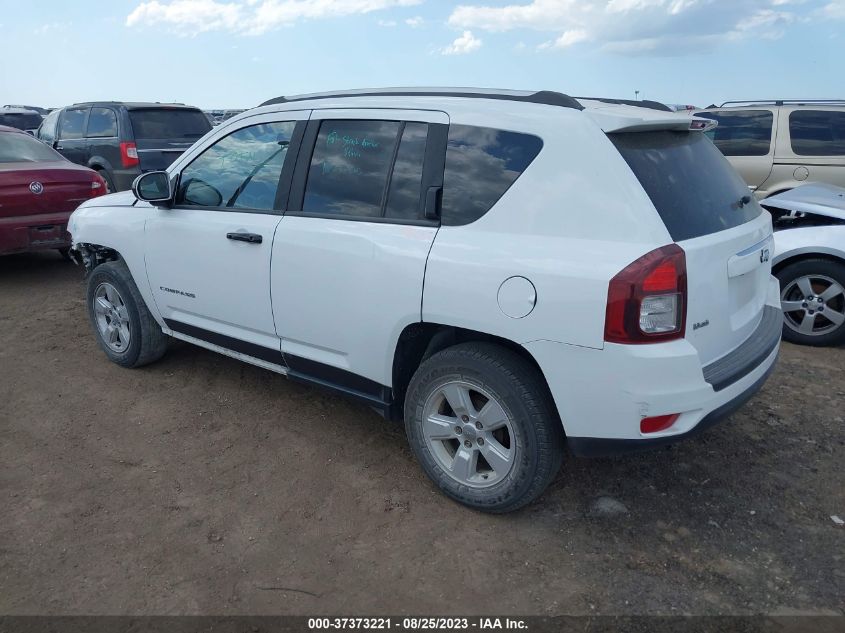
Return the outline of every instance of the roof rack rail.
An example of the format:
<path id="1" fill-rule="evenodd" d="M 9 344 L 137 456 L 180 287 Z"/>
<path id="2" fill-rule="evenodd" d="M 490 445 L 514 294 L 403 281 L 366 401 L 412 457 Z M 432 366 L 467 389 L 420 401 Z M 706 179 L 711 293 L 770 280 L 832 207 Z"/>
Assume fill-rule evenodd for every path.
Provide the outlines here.
<path id="1" fill-rule="evenodd" d="M 776 99 L 774 100 L 752 100 L 730 101 L 722 103 L 720 107 L 735 105 L 773 105 L 777 106 L 788 105 L 805 105 L 809 104 L 822 105 L 841 105 L 845 104 L 845 99 Z"/>
<path id="2" fill-rule="evenodd" d="M 581 99 L 595 101 L 603 103 L 640 107 L 662 111 L 675 112 L 668 106 L 660 102 L 649 100 L 636 100 L 620 99 L 597 97 L 576 97 L 577 99 Z"/>
<path id="3" fill-rule="evenodd" d="M 490 99 L 524 102 L 571 108 L 583 111 L 583 106 L 573 98 L 562 93 L 551 91 L 520 91 L 467 88 L 386 88 L 382 89 L 369 89 L 307 94 L 291 96 L 282 96 L 263 102 L 261 106 L 273 105 L 293 102 L 340 97 L 401 96 L 411 97 L 424 96 Z"/>

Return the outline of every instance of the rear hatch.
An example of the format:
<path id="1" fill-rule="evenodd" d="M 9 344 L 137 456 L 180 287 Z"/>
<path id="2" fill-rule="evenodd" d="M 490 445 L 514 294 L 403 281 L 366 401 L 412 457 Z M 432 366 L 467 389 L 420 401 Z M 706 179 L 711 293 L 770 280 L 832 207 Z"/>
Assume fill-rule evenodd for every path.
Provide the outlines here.
<path id="1" fill-rule="evenodd" d="M 129 111 L 129 117 L 132 125 L 141 171 L 164 170 L 189 147 L 211 129 L 211 125 L 202 111 L 192 108 L 158 107 L 156 108 L 136 108 Z"/>
<path id="2" fill-rule="evenodd" d="M 92 184 L 95 180 L 95 175 L 91 170 L 73 165 L 66 160 L 51 162 L 38 162 L 0 163 L 0 218 L 74 211 L 78 205 L 92 197 Z"/>
<path id="3" fill-rule="evenodd" d="M 637 177 L 656 208 L 672 238 L 686 253 L 688 295 L 686 338 L 697 350 L 704 365 L 729 353 L 746 340 L 760 323 L 767 297 L 771 270 L 770 257 L 774 250 L 770 217 L 750 194 L 745 183 L 709 139 L 699 131 L 652 130 L 631 132 L 625 131 L 610 133 L 609 137 Z"/>

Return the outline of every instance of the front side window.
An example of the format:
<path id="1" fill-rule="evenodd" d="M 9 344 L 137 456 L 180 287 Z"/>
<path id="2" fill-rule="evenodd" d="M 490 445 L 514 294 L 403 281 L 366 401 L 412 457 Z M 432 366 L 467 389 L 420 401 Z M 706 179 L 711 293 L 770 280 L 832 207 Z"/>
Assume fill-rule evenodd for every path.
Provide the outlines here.
<path id="1" fill-rule="evenodd" d="M 113 137 L 117 136 L 117 119 L 114 111 L 108 108 L 99 108 L 95 107 L 91 109 L 89 116 L 86 136 L 90 138 L 98 138 Z"/>
<path id="2" fill-rule="evenodd" d="M 718 122 L 718 126 L 705 134 L 711 139 L 724 156 L 766 156 L 770 152 L 773 122 L 773 112 L 766 110 L 750 110 L 748 111 L 722 112 L 697 112 L 696 116 L 713 120 Z"/>
<path id="3" fill-rule="evenodd" d="M 442 212 L 442 224 L 447 225 L 461 225 L 470 223 L 478 219 L 490 209 L 525 170 L 539 153 L 543 144 L 538 136 L 506 131 L 491 128 L 451 124 L 449 130 L 445 167 Z"/>
<path id="4" fill-rule="evenodd" d="M 805 156 L 845 156 L 845 112 L 839 111 L 809 110 L 791 112 L 789 119 L 789 123 L 792 149 L 795 154 Z"/>
<path id="5" fill-rule="evenodd" d="M 273 210 L 281 173 L 295 126 L 294 121 L 259 124 L 241 129 L 223 138 L 207 149 L 182 171 L 176 197 L 176 204 L 181 206 L 220 207 L 236 209 Z"/>
<path id="6" fill-rule="evenodd" d="M 401 125 L 399 121 L 347 120 L 326 120 L 321 123 L 311 160 L 305 190 L 302 211 L 324 214 L 366 217 L 381 217 L 388 178 L 396 149 Z"/>
<path id="7" fill-rule="evenodd" d="M 65 139 L 70 140 L 83 138 L 84 132 L 84 128 L 87 110 L 81 109 L 66 110 L 62 118 L 61 124 L 60 135 L 61 139 Z"/>

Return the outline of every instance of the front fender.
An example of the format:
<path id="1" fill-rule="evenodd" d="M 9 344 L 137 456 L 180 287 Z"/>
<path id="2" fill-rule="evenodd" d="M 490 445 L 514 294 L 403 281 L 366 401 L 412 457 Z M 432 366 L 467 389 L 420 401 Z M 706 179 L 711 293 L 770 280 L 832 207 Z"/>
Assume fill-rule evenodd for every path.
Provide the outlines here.
<path id="1" fill-rule="evenodd" d="M 772 264 L 774 266 L 799 256 L 807 256 L 818 255 L 836 258 L 845 261 L 845 225 L 801 227 L 776 231 L 774 235 L 775 247 L 775 254 Z"/>

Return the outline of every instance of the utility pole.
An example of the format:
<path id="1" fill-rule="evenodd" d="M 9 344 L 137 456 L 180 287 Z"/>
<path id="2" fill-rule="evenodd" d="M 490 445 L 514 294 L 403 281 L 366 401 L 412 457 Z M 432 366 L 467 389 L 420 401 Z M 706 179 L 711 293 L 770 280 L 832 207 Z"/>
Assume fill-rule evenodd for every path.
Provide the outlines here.
<path id="1" fill-rule="evenodd" d="M 635 90 L 635 100 L 639 100 L 639 95 L 640 91 L 639 90 Z"/>

